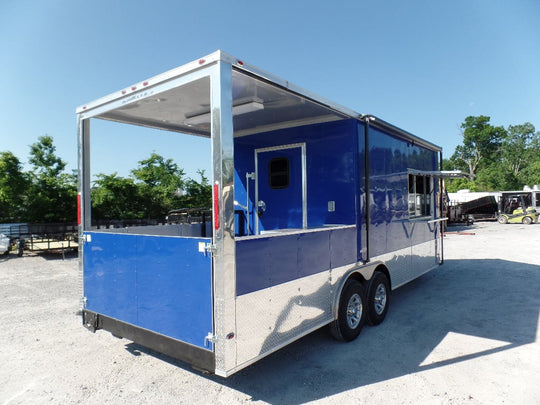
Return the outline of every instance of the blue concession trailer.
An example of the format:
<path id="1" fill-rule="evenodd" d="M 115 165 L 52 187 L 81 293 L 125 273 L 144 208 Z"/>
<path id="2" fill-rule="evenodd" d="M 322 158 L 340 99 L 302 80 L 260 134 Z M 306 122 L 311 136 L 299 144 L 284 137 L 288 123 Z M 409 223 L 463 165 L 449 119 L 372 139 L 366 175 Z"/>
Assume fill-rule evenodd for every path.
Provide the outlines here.
<path id="1" fill-rule="evenodd" d="M 302 89 L 220 51 L 124 89 L 78 108 L 79 166 L 80 267 L 83 283 L 83 324 L 92 331 L 102 329 L 184 361 L 197 368 L 226 377 L 326 324 L 335 338 L 345 341 L 355 340 L 364 324 L 376 325 L 383 321 L 389 306 L 390 291 L 437 267 L 443 260 L 439 190 L 441 148 L 373 116 L 359 114 Z M 180 137 L 196 136 L 209 138 L 213 201 L 210 225 L 186 224 L 99 230 L 91 225 L 90 121 L 103 120 L 166 130 Z"/>

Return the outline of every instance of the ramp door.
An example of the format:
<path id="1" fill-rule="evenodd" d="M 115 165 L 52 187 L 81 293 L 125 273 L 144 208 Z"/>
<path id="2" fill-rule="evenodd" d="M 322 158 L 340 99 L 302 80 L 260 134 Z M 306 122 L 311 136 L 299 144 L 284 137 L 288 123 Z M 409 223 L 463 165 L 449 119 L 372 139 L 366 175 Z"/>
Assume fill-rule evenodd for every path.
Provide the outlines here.
<path id="1" fill-rule="evenodd" d="M 211 257 L 204 249 L 205 244 L 210 243 L 211 238 L 193 238 L 89 232 L 85 234 L 84 257 L 84 292 L 86 300 L 86 309 L 208 350 L 213 350 L 212 344 L 205 339 L 209 333 L 213 333 L 212 298 L 212 268 Z"/>

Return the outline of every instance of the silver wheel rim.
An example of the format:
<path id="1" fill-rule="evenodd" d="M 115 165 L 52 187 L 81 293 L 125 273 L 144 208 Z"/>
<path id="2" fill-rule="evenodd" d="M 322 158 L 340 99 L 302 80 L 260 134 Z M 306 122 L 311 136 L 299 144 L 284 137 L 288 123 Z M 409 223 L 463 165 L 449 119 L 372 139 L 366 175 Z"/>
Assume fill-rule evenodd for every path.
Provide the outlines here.
<path id="1" fill-rule="evenodd" d="M 377 286 L 374 297 L 374 309 L 377 315 L 381 315 L 383 313 L 386 306 L 387 298 L 387 294 L 385 285 L 381 283 Z"/>
<path id="2" fill-rule="evenodd" d="M 350 298 L 348 302 L 347 309 L 347 321 L 348 325 L 351 329 L 355 329 L 360 323 L 363 311 L 363 307 L 361 298 L 358 293 L 354 293 Z"/>

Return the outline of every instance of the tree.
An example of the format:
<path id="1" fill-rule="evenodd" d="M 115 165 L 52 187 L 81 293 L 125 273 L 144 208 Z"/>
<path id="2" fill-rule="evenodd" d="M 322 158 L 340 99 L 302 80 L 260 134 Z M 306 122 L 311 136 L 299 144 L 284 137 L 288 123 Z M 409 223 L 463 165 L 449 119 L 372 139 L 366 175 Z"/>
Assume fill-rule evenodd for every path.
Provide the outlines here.
<path id="1" fill-rule="evenodd" d="M 521 125 L 509 126 L 505 136 L 503 139 L 501 151 L 504 164 L 516 177 L 520 171 L 527 162 L 527 149 L 529 148 L 535 134 L 535 127 L 530 123 L 527 122 Z"/>
<path id="2" fill-rule="evenodd" d="M 463 144 L 456 147 L 455 153 L 450 159 L 462 162 L 467 166 L 469 173 L 474 181 L 477 174 L 477 170 L 488 165 L 494 160 L 496 160 L 496 154 L 499 150 L 501 142 L 504 137 L 506 132 L 503 127 L 494 127 L 489 122 L 491 117 L 483 116 L 468 116 L 461 125 L 463 138 Z"/>
<path id="3" fill-rule="evenodd" d="M 197 172 L 201 179 L 200 183 L 192 179 L 188 179 L 185 183 L 185 195 L 182 199 L 181 204 L 182 208 L 212 208 L 212 188 L 208 181 L 204 170 L 198 170 Z"/>
<path id="4" fill-rule="evenodd" d="M 132 170 L 133 177 L 139 181 L 141 194 L 144 201 L 145 215 L 148 218 L 164 218 L 169 210 L 177 206 L 185 183 L 183 177 L 185 172 L 171 159 L 166 159 L 160 155 L 153 152 L 149 158 L 138 162 L 139 164 L 137 169 Z"/>
<path id="5" fill-rule="evenodd" d="M 18 222 L 23 220 L 28 193 L 29 181 L 28 176 L 23 172 L 21 163 L 17 157 L 11 152 L 0 152 L 0 222 Z"/>
<path id="6" fill-rule="evenodd" d="M 518 178 L 521 186 L 526 185 L 532 186 L 535 185 L 540 185 L 540 132 L 536 132 L 531 139 L 528 147 L 524 154 L 526 163 L 520 171 Z"/>
<path id="7" fill-rule="evenodd" d="M 77 177 L 74 173 L 68 174 L 63 172 L 66 164 L 61 158 L 56 155 L 52 137 L 47 135 L 38 138 L 38 142 L 31 145 L 29 161 L 33 167 L 33 171 L 30 175 L 31 182 L 27 207 L 26 220 L 30 222 L 76 222 L 76 216 Z"/>
<path id="8" fill-rule="evenodd" d="M 144 217 L 144 207 L 142 199 L 139 192 L 139 188 L 131 178 L 124 178 L 117 176 L 116 172 L 111 175 L 98 174 L 92 190 L 92 215 L 94 219 L 99 220 L 124 219 L 138 219 Z"/>
<path id="9" fill-rule="evenodd" d="M 30 146 L 30 156 L 29 161 L 33 166 L 36 174 L 46 177 L 55 177 L 61 174 L 65 168 L 66 164 L 62 159 L 55 154 L 56 148 L 53 144 L 53 137 L 46 135 L 38 138 L 38 141 Z"/>

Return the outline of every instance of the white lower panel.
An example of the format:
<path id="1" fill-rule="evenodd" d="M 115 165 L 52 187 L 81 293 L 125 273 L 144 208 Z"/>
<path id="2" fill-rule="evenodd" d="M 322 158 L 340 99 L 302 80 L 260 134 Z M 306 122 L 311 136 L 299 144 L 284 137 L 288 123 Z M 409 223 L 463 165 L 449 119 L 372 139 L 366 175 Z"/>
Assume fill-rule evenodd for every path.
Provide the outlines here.
<path id="1" fill-rule="evenodd" d="M 237 365 L 241 368 L 270 353 L 292 341 L 332 321 L 332 293 L 329 270 L 314 275 L 295 280 L 276 286 L 237 297 L 237 328 L 236 332 L 237 346 Z"/>
<path id="2" fill-rule="evenodd" d="M 423 274 L 435 268 L 438 264 L 436 254 L 436 239 L 429 241 L 372 258 L 372 261 L 380 261 L 386 264 L 389 271 L 392 283 L 392 290 L 411 281 Z"/>
<path id="3" fill-rule="evenodd" d="M 358 265 L 352 264 L 288 282 L 272 287 L 237 297 L 236 302 L 236 368 L 228 371 L 230 375 L 299 338 L 333 321 L 332 307 L 337 289 L 344 275 Z M 437 263 L 435 254 L 436 242 L 434 240 L 372 258 L 372 262 L 381 261 L 388 267 L 392 281 L 392 288 L 394 289 L 414 279 L 436 267 Z"/>

